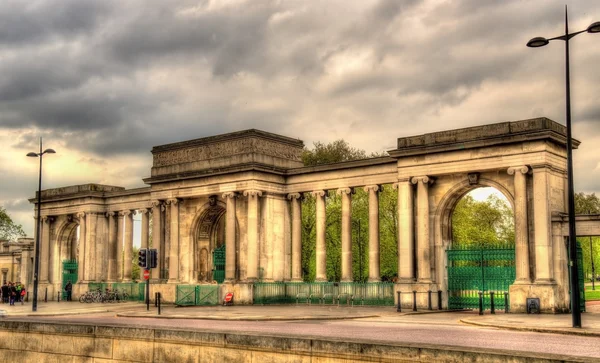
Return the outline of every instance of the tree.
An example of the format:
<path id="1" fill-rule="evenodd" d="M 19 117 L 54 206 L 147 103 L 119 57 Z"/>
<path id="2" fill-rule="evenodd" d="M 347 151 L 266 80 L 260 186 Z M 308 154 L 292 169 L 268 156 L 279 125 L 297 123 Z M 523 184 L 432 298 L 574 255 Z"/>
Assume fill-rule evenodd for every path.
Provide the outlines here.
<path id="1" fill-rule="evenodd" d="M 593 280 L 593 275 L 597 274 L 600 261 L 600 246 L 597 244 L 600 242 L 600 238 L 596 236 L 590 236 L 588 237 L 578 237 L 577 240 L 582 249 L 584 270 L 589 278 Z M 590 194 L 586 194 L 581 192 L 575 194 L 575 214 L 600 214 L 600 199 L 594 193 Z M 592 260 L 594 266 L 594 270 L 592 273 Z"/>
<path id="2" fill-rule="evenodd" d="M 25 237 L 26 235 L 21 225 L 15 223 L 8 214 L 6 210 L 0 205 L 0 239 L 8 240 L 13 241 L 20 237 Z"/>
<path id="3" fill-rule="evenodd" d="M 454 248 L 484 248 L 493 246 L 496 247 L 514 247 L 515 240 L 514 233 L 514 219 L 511 207 L 504 201 L 497 196 L 492 194 L 484 201 L 476 201 L 471 195 L 467 194 L 458 202 L 452 216 L 452 239 Z"/>
<path id="4" fill-rule="evenodd" d="M 390 280 L 396 276 L 397 272 L 397 211 L 396 207 L 397 191 L 392 190 L 388 185 L 380 195 L 380 272 L 383 280 Z M 368 277 L 368 255 L 368 194 L 361 188 L 355 188 L 355 193 L 352 197 L 352 231 L 353 277 L 354 281 L 365 281 Z M 328 281 L 339 281 L 341 277 L 341 197 L 332 190 L 327 194 L 326 201 L 326 273 Z M 315 197 L 306 193 L 302 205 L 302 265 L 303 277 L 305 281 L 314 281 L 316 274 L 316 218 Z M 303 152 L 302 159 L 306 166 L 312 166 L 382 156 L 378 154 L 367 155 L 365 151 L 350 147 L 346 141 L 341 139 L 328 144 L 315 141 L 313 150 L 305 148 Z"/>
<path id="5" fill-rule="evenodd" d="M 137 246 L 133 246 L 132 253 L 132 280 L 135 281 L 140 279 L 140 274 L 141 270 L 138 264 L 138 260 L 139 256 L 138 255 L 139 249 Z"/>

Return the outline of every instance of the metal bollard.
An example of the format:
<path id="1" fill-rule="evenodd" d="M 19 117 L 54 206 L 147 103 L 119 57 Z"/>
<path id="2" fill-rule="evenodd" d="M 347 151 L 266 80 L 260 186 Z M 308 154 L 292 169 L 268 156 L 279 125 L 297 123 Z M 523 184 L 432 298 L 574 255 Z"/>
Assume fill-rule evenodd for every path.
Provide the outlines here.
<path id="1" fill-rule="evenodd" d="M 416 296 L 417 292 L 415 289 L 413 292 L 413 311 L 417 311 L 417 303 Z"/>
<path id="2" fill-rule="evenodd" d="M 27 290 L 25 300 L 27 302 L 29 302 L 29 293 Z"/>
<path id="3" fill-rule="evenodd" d="M 44 302 L 47 302 L 48 292 L 48 288 L 46 287 L 45 289 Z"/>
<path id="4" fill-rule="evenodd" d="M 442 310 L 442 291 L 440 290 L 438 290 L 438 310 Z"/>
<path id="5" fill-rule="evenodd" d="M 398 301 L 397 308 L 397 312 L 401 312 L 401 293 L 399 290 L 397 293 Z"/>
<path id="6" fill-rule="evenodd" d="M 158 315 L 162 314 L 161 313 L 161 294 L 162 293 L 158 292 Z"/>
<path id="7" fill-rule="evenodd" d="M 509 301 L 508 292 L 505 291 L 504 293 L 505 307 L 505 313 L 508 313 L 509 311 Z"/>
<path id="8" fill-rule="evenodd" d="M 479 291 L 479 315 L 483 315 L 483 292 Z"/>
<path id="9" fill-rule="evenodd" d="M 60 302 L 60 298 L 61 294 L 59 291 L 57 294 L 57 302 L 59 303 Z"/>
<path id="10" fill-rule="evenodd" d="M 159 306 L 158 305 L 158 292 L 155 292 L 155 307 Z"/>
<path id="11" fill-rule="evenodd" d="M 490 302 L 491 314 L 495 314 L 495 309 L 494 298 L 494 294 L 495 294 L 492 290 L 490 293 Z"/>
<path id="12" fill-rule="evenodd" d="M 428 290 L 428 310 L 432 310 L 432 291 L 430 290 Z"/>

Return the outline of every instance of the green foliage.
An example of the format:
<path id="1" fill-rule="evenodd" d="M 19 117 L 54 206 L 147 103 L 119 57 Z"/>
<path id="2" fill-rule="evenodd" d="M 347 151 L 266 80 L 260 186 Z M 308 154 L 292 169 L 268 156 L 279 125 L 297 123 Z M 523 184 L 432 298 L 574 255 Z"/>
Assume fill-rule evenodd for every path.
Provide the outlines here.
<path id="1" fill-rule="evenodd" d="M 600 237 L 595 236 L 593 237 L 578 237 L 577 240 L 582 248 L 584 273 L 588 282 L 592 277 L 592 260 L 593 258 L 594 272 L 595 275 L 599 275 L 600 259 Z M 600 214 L 600 199 L 595 194 L 575 193 L 575 210 L 576 214 Z"/>
<path id="2" fill-rule="evenodd" d="M 383 280 L 391 280 L 397 275 L 397 192 L 388 186 L 380 195 L 380 272 Z M 352 197 L 352 257 L 353 279 L 358 282 L 366 281 L 368 277 L 369 262 L 368 239 L 369 232 L 368 217 L 368 194 L 361 188 L 356 188 L 355 193 Z M 331 190 L 326 199 L 326 273 L 328 281 L 341 281 L 341 196 Z M 316 211 L 315 198 L 309 194 L 305 194 L 302 206 L 302 269 L 304 281 L 314 281 L 316 274 Z M 306 166 L 311 166 L 367 158 L 365 151 L 350 147 L 344 140 L 338 140 L 328 144 L 316 142 L 313 150 L 304 149 L 302 160 Z M 371 157 L 381 155 L 371 154 Z"/>
<path id="3" fill-rule="evenodd" d="M 302 155 L 302 160 L 305 166 L 311 166 L 361 159 L 367 158 L 365 151 L 350 147 L 348 143 L 342 139 L 340 139 L 328 144 L 324 144 L 320 142 L 314 142 L 314 150 L 304 149 Z"/>
<path id="4" fill-rule="evenodd" d="M 505 247 L 514 247 L 515 240 L 514 233 L 514 219 L 512 208 L 503 200 L 497 196 L 492 194 L 484 201 L 476 201 L 471 195 L 467 194 L 458 202 L 452 216 L 452 232 L 453 248 L 468 248 Z"/>
<path id="5" fill-rule="evenodd" d="M 135 281 L 140 279 L 140 268 L 138 264 L 138 256 L 139 248 L 135 246 L 133 246 L 132 257 L 132 280 Z"/>
<path id="6" fill-rule="evenodd" d="M 585 300 L 588 301 L 600 300 L 600 289 L 596 290 L 591 290 L 593 289 L 589 286 L 587 286 L 585 292 Z"/>
<path id="7" fill-rule="evenodd" d="M 6 210 L 0 205 L 0 239 L 4 239 L 6 240 L 13 241 L 20 237 L 25 237 L 26 235 L 21 225 L 16 224 L 11 218 L 8 214 Z"/>

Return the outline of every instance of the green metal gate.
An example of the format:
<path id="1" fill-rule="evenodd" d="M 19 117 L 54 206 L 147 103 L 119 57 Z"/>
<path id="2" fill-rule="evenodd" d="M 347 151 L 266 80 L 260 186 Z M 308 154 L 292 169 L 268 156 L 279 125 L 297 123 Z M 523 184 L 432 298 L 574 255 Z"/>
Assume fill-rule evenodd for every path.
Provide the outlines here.
<path id="1" fill-rule="evenodd" d="M 494 300 L 496 308 L 505 309 L 504 293 L 508 292 L 510 286 L 516 279 L 515 264 L 515 251 L 513 247 L 509 249 L 484 249 L 462 250 L 447 250 L 448 262 L 448 309 L 479 308 L 479 292 L 495 292 L 496 296 Z M 489 294 L 484 294 L 484 308 L 490 307 L 490 299 Z"/>
<path id="2" fill-rule="evenodd" d="M 65 290 L 65 286 L 69 281 L 73 286 L 78 280 L 78 264 L 76 260 L 64 260 L 63 263 L 62 291 L 62 299 L 65 300 L 67 299 L 67 294 Z"/>
<path id="3" fill-rule="evenodd" d="M 177 285 L 176 290 L 176 300 L 175 304 L 181 306 L 189 306 L 212 305 L 219 305 L 219 300 L 218 295 L 219 289 L 219 285 Z"/>
<path id="4" fill-rule="evenodd" d="M 580 242 L 577 240 L 577 251 L 578 273 L 579 280 L 580 302 L 580 311 L 584 312 L 586 311 L 585 290 L 585 285 L 583 259 L 583 254 Z M 569 276 L 569 287 L 570 285 L 570 269 L 567 264 L 567 269 Z M 569 256 L 569 246 L 567 243 L 567 252 Z M 568 238 L 564 240 L 568 242 Z M 570 294 L 570 287 L 569 292 Z"/>
<path id="5" fill-rule="evenodd" d="M 222 247 L 216 248 L 213 252 L 213 280 L 217 281 L 218 284 L 223 283 L 225 276 L 225 265 L 226 261 L 225 256 L 225 245 L 220 246 Z"/>

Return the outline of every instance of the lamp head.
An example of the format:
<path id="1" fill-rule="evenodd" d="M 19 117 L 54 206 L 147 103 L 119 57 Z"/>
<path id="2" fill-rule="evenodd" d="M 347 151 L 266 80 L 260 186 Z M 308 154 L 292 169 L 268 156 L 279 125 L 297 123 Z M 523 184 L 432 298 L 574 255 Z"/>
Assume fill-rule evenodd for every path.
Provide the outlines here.
<path id="1" fill-rule="evenodd" d="M 599 33 L 600 31 L 600 22 L 595 22 L 589 26 L 588 27 L 586 31 L 589 33 Z"/>
<path id="2" fill-rule="evenodd" d="M 547 45 L 549 42 L 549 40 L 543 37 L 535 37 L 528 41 L 527 44 L 528 47 L 541 47 Z"/>
<path id="3" fill-rule="evenodd" d="M 38 154 L 33 152 L 30 152 L 25 156 L 30 157 L 38 157 Z"/>
<path id="4" fill-rule="evenodd" d="M 50 148 L 43 151 L 45 152 L 42 153 L 56 153 L 56 151 Z"/>

